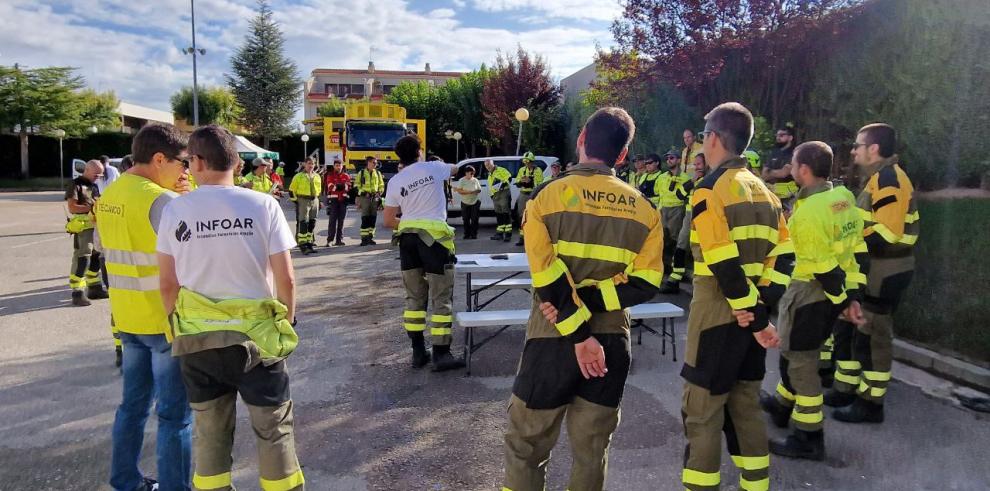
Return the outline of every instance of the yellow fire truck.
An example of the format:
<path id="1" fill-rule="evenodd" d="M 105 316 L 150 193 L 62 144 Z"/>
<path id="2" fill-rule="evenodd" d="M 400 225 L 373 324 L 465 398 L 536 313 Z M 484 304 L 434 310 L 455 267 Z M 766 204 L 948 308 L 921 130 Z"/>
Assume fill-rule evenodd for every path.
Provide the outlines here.
<path id="1" fill-rule="evenodd" d="M 426 119 L 407 119 L 406 109 L 398 105 L 375 101 L 363 100 L 345 103 L 344 116 L 319 118 L 305 121 L 315 133 L 322 131 L 324 138 L 325 161 L 328 165 L 338 158 L 344 163 L 348 173 L 363 168 L 366 157 L 372 156 L 378 159 L 381 171 L 387 178 L 397 172 L 398 159 L 393 150 L 395 142 L 401 137 L 410 133 L 417 134 L 420 138 L 423 151 L 426 152 Z"/>

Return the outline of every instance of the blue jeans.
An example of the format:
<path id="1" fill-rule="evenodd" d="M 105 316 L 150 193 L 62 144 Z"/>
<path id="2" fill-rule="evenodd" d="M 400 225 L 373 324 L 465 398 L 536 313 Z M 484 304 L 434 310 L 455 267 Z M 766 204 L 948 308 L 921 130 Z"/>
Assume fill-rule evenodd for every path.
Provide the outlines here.
<path id="1" fill-rule="evenodd" d="M 138 467 L 143 441 L 145 424 L 150 413 L 152 401 L 157 399 L 156 410 L 158 425 L 156 454 L 159 486 L 160 491 L 190 490 L 191 444 L 191 411 L 183 383 L 178 359 L 172 357 L 171 346 L 164 335 L 137 335 L 120 332 L 123 351 L 123 399 L 116 413 L 112 434 L 112 455 L 110 484 L 115 491 L 133 491 L 142 484 L 143 475 Z"/>

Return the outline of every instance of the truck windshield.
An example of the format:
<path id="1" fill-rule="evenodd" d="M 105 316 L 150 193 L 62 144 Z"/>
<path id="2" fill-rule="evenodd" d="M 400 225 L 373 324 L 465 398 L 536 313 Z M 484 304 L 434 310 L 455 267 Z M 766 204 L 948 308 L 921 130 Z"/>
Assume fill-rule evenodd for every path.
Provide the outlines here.
<path id="1" fill-rule="evenodd" d="M 352 123 L 347 125 L 347 147 L 351 150 L 383 150 L 392 151 L 397 140 L 406 134 L 405 127 L 400 123 Z"/>

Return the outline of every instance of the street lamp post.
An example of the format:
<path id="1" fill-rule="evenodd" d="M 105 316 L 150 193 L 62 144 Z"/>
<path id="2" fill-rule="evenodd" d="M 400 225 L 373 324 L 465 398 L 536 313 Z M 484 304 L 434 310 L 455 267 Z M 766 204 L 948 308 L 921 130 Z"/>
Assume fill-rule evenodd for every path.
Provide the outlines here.
<path id="1" fill-rule="evenodd" d="M 519 132 L 517 142 L 516 155 L 519 155 L 521 150 L 521 142 L 523 130 L 523 123 L 529 119 L 529 111 L 525 108 L 520 108 L 515 111 L 515 118 L 519 123 Z"/>
<path id="2" fill-rule="evenodd" d="M 59 144 L 59 156 L 60 178 L 60 184 L 62 188 L 65 188 L 64 177 L 64 166 L 63 143 L 63 139 L 67 133 L 61 129 L 56 129 L 53 135 L 58 138 Z"/>
<path id="3" fill-rule="evenodd" d="M 198 128 L 199 122 L 198 93 L 197 66 L 197 54 L 201 55 L 205 55 L 205 49 L 196 49 L 195 21 L 195 0 L 190 0 L 191 6 L 191 21 L 192 47 L 182 49 L 183 54 L 191 54 L 193 58 L 193 126 Z"/>
<path id="4" fill-rule="evenodd" d="M 304 160 L 309 157 L 308 156 L 308 150 L 307 145 L 310 138 L 309 135 L 304 133 L 300 138 L 304 145 Z"/>
<path id="5" fill-rule="evenodd" d="M 455 163 L 459 161 L 459 142 L 462 138 L 462 134 L 459 132 L 454 132 L 452 136 L 452 137 L 455 141 Z"/>

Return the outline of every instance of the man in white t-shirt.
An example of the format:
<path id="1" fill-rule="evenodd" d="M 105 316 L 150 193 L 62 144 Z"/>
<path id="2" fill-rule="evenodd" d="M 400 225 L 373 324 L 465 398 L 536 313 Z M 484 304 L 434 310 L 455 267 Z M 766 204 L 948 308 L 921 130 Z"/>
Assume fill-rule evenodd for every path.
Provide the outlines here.
<path id="1" fill-rule="evenodd" d="M 395 152 L 404 168 L 389 181 L 384 203 L 384 225 L 396 230 L 396 239 L 399 245 L 402 276 L 406 294 L 403 324 L 412 342 L 413 354 L 412 363 L 415 368 L 420 368 L 430 361 L 431 357 L 425 346 L 424 332 L 426 327 L 428 303 L 433 305 L 430 320 L 434 371 L 442 371 L 464 367 L 464 361 L 451 355 L 454 246 L 454 230 L 446 222 L 447 202 L 443 186 L 457 170 L 457 166 L 437 161 L 423 162 L 419 138 L 415 135 L 406 135 L 395 143 Z"/>
<path id="2" fill-rule="evenodd" d="M 197 129 L 189 138 L 190 167 L 199 185 L 196 190 L 169 203 L 163 213 L 157 247 L 159 257 L 161 290 L 166 312 L 172 312 L 173 355 L 180 358 L 183 380 L 195 418 L 195 468 L 192 483 L 196 489 L 229 489 L 236 400 L 238 392 L 248 407 L 251 424 L 257 437 L 261 489 L 302 490 L 305 481 L 295 453 L 289 381 L 284 359 L 299 342 L 293 329 L 295 306 L 294 276 L 290 252 L 297 244 L 275 197 L 235 186 L 233 170 L 239 159 L 234 138 L 225 128 L 212 125 Z"/>

